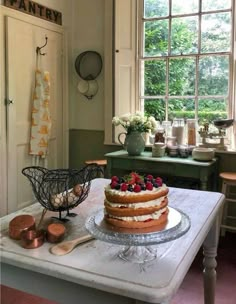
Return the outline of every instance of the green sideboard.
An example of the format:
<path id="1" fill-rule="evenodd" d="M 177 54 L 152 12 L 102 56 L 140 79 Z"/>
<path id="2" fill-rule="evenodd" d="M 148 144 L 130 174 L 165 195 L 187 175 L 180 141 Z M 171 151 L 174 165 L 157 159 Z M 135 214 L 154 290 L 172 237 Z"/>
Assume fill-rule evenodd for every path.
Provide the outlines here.
<path id="1" fill-rule="evenodd" d="M 152 157 L 152 152 L 144 152 L 139 156 L 129 156 L 125 150 L 123 150 L 105 154 L 107 161 L 107 170 L 108 178 L 115 174 L 116 170 L 121 170 L 129 172 L 134 171 L 141 173 L 154 173 L 159 175 L 172 176 L 199 180 L 201 190 L 217 190 L 218 161 L 215 157 L 212 161 L 202 162 L 194 160 L 190 157 L 186 158 L 172 157 L 166 156 L 158 158 Z"/>

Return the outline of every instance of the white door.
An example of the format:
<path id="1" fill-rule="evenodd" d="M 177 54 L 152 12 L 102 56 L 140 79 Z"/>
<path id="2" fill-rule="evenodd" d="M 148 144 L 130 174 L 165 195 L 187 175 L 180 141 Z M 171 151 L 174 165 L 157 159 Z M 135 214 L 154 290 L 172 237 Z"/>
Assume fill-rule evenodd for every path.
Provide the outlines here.
<path id="1" fill-rule="evenodd" d="M 62 147 L 63 135 L 63 67 L 62 58 L 63 38 L 61 33 L 43 28 L 21 20 L 10 17 L 6 17 L 6 59 L 7 99 L 8 103 L 7 110 L 7 136 L 8 158 L 8 213 L 22 208 L 32 203 L 33 199 L 32 190 L 28 180 L 23 176 L 21 172 L 24 167 L 32 165 L 32 156 L 28 155 L 29 150 L 32 98 L 33 94 L 36 64 L 36 46 L 42 46 L 45 42 L 45 34 L 48 38 L 48 42 L 46 47 L 41 51 L 47 55 L 38 57 L 39 68 L 49 71 L 50 75 L 50 110 L 52 118 L 52 129 L 49 146 L 48 168 L 55 168 L 63 167 L 63 149 Z M 38 164 L 44 167 L 44 162 Z"/>

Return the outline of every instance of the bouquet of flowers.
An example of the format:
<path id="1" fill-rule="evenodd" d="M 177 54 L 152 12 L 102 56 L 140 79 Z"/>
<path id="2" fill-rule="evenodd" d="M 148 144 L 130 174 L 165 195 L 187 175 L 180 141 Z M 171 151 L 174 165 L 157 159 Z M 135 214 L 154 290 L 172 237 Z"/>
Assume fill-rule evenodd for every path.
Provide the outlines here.
<path id="1" fill-rule="evenodd" d="M 113 117 L 112 122 L 115 126 L 117 126 L 121 125 L 127 132 L 127 134 L 129 134 L 134 131 L 145 133 L 150 131 L 154 131 L 157 127 L 157 122 L 154 117 L 150 116 L 146 116 L 141 112 L 138 111 L 134 114 L 127 113 L 119 117 L 116 117 L 118 116 Z"/>

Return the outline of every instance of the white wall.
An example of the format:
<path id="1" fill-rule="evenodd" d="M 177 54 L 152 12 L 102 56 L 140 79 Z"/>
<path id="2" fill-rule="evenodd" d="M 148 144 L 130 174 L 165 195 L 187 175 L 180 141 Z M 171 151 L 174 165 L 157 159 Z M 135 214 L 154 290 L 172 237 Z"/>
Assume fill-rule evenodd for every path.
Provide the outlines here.
<path id="1" fill-rule="evenodd" d="M 94 96 L 92 100 L 89 100 L 78 92 L 77 87 L 79 79 L 80 79 L 75 70 L 74 63 L 77 56 L 81 53 L 88 50 L 94 50 L 101 54 L 103 61 L 104 47 L 104 0 L 73 0 L 72 23 L 71 49 L 72 51 L 71 56 L 69 56 L 69 82 L 70 104 L 70 129 L 104 130 L 104 124 L 104 66 L 101 73 L 97 79 L 99 87 L 98 93 Z"/>

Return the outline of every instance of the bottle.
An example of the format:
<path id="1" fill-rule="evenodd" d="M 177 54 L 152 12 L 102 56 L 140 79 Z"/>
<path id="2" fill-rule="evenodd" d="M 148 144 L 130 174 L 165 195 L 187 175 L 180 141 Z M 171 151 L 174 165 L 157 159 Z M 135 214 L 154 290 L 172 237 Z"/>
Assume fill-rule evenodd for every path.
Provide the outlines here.
<path id="1" fill-rule="evenodd" d="M 172 136 L 175 137 L 176 137 L 177 143 L 179 145 L 183 145 L 184 143 L 184 129 L 185 125 L 184 123 L 184 119 L 180 118 L 176 118 L 173 120 L 172 129 Z"/>
<path id="2" fill-rule="evenodd" d="M 187 144 L 191 146 L 195 146 L 196 144 L 196 119 L 187 119 Z"/>

